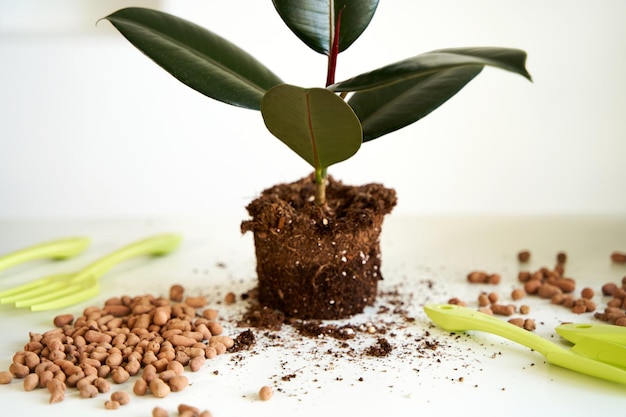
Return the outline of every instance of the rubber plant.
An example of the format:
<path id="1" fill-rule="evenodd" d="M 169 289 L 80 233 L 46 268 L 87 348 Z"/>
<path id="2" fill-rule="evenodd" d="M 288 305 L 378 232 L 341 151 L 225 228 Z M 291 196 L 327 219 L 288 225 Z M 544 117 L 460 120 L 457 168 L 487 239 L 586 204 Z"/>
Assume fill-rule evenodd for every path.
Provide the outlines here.
<path id="1" fill-rule="evenodd" d="M 106 17 L 128 41 L 181 82 L 210 98 L 238 107 L 259 111 L 268 130 L 312 166 L 313 196 L 305 198 L 322 218 L 310 221 L 321 228 L 330 228 L 337 205 L 330 204 L 327 188 L 331 182 L 326 169 L 353 156 L 362 144 L 386 135 L 420 120 L 452 97 L 487 66 L 503 69 L 532 80 L 525 67 L 527 53 L 518 49 L 495 47 L 473 47 L 442 49 L 420 54 L 341 81 L 334 80 L 339 55 L 353 44 L 367 28 L 377 9 L 379 0 L 273 0 L 273 5 L 283 21 L 304 44 L 327 59 L 326 83 L 324 87 L 304 87 L 287 84 L 250 54 L 218 35 L 189 21 L 160 11 L 143 8 L 124 8 Z M 348 271 L 342 267 L 330 268 L 324 259 L 307 269 L 303 265 L 304 250 L 291 241 L 281 241 L 264 252 L 259 250 L 258 243 L 270 234 L 282 234 L 294 220 L 285 214 L 295 203 L 291 201 L 271 216 L 276 225 L 260 228 L 260 218 L 268 216 L 248 207 L 255 220 L 242 223 L 242 230 L 255 232 L 257 272 L 272 275 L 285 275 L 287 267 L 275 267 L 268 271 L 261 267 L 259 257 L 278 250 L 283 257 L 288 252 L 300 252 L 293 274 L 309 283 L 289 291 L 276 282 L 274 288 L 260 292 L 262 301 L 291 315 L 320 318 L 340 318 L 362 311 L 364 305 L 372 304 L 376 292 L 375 281 L 380 279 L 379 260 L 375 259 L 367 273 Z M 359 282 L 359 275 L 369 275 L 374 284 L 364 295 L 360 293 L 345 301 L 339 300 L 339 293 L 321 291 L 323 286 L 332 287 L 332 275 L 338 275 L 337 281 L 346 276 Z M 343 231 L 333 234 L 328 251 L 333 252 L 330 257 L 345 263 L 356 257 L 359 263 L 368 264 L 371 257 L 380 258 L 379 252 L 360 249 L 352 255 L 349 249 L 336 249 L 341 233 L 354 237 L 357 232 Z M 321 293 L 320 307 L 309 310 L 304 307 L 317 305 L 310 293 Z M 395 205 L 395 194 L 389 195 L 383 215 Z M 330 269 L 330 277 L 320 278 L 321 269 Z M 304 300 L 284 301 L 303 292 Z M 378 229 L 372 238 L 374 246 L 378 245 Z M 320 237 L 307 236 L 319 246 Z M 277 194 L 275 188 L 264 194 Z"/>

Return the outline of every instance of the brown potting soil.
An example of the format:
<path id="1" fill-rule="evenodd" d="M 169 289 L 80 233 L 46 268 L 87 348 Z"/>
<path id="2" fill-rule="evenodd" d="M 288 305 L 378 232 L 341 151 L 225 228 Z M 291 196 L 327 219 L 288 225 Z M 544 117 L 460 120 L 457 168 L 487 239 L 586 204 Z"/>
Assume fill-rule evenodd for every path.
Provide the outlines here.
<path id="1" fill-rule="evenodd" d="M 307 319 L 334 319 L 345 318 L 361 312 L 368 305 L 373 304 L 377 293 L 377 282 L 382 279 L 379 237 L 384 216 L 392 211 L 397 202 L 395 191 L 376 183 L 359 186 L 347 186 L 329 176 L 326 191 L 328 207 L 323 209 L 314 203 L 315 187 L 313 175 L 295 182 L 277 185 L 266 190 L 246 207 L 252 219 L 242 222 L 241 232 L 253 232 L 257 263 L 258 287 L 258 299 L 261 305 L 282 311 L 286 316 Z"/>

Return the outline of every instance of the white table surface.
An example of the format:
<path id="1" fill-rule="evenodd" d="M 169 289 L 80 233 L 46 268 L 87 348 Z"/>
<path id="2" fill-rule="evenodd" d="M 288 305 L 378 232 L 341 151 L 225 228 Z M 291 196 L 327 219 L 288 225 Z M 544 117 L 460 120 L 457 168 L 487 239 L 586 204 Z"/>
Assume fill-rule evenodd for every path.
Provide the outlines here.
<path id="1" fill-rule="evenodd" d="M 381 243 L 383 256 L 381 291 L 399 293 L 379 297 L 378 304 L 356 317 L 333 324 L 371 324 L 387 330 L 385 336 L 395 349 L 385 358 L 363 356 L 364 350 L 375 343 L 378 336 L 363 332 L 345 343 L 332 338 L 302 338 L 289 325 L 271 338 L 265 331 L 255 330 L 257 343 L 251 350 L 225 354 L 210 361 L 197 373 L 187 372 L 191 386 L 164 399 L 132 396 L 131 403 L 115 411 L 104 410 L 105 393 L 94 399 L 80 399 L 76 390 L 69 389 L 63 402 L 49 406 L 47 390 L 24 392 L 20 379 L 0 388 L 2 415 L 125 416 L 149 416 L 154 405 L 174 411 L 178 404 L 185 403 L 209 410 L 217 417 L 251 415 L 283 416 L 354 415 L 428 415 L 434 413 L 482 415 L 497 414 L 528 416 L 533 413 L 584 416 L 605 412 L 620 413 L 626 403 L 626 386 L 610 383 L 547 364 L 542 355 L 496 336 L 475 332 L 456 336 L 432 326 L 421 307 L 427 302 L 443 302 L 458 296 L 474 308 L 480 291 L 496 291 L 504 302 L 510 299 L 511 289 L 518 287 L 517 274 L 520 269 L 535 270 L 542 266 L 554 266 L 557 251 L 568 252 L 567 275 L 577 280 L 578 290 L 589 285 L 596 290 L 595 302 L 603 309 L 607 299 L 599 294 L 602 283 L 619 282 L 626 273 L 626 266 L 612 264 L 608 257 L 613 250 L 626 250 L 626 218 L 586 217 L 408 217 L 390 215 L 385 222 Z M 0 220 L 0 254 L 46 240 L 69 235 L 87 235 L 94 241 L 89 250 L 78 258 L 62 262 L 36 262 L 0 273 L 0 290 L 53 272 L 72 271 L 117 248 L 152 233 L 181 232 L 185 238 L 179 250 L 166 258 L 133 260 L 114 268 L 102 280 L 102 292 L 96 299 L 59 311 L 33 313 L 0 305 L 0 369 L 8 369 L 13 354 L 28 341 L 28 331 L 43 332 L 52 328 L 52 318 L 63 311 L 78 315 L 89 305 L 101 305 L 108 297 L 124 295 L 165 294 L 172 283 L 184 284 L 189 295 L 207 295 L 210 306 L 218 308 L 226 333 L 234 336 L 246 329 L 235 326 L 248 304 L 245 300 L 226 306 L 221 301 L 227 292 L 242 293 L 255 287 L 254 256 L 251 236 L 239 234 L 239 218 L 152 219 L 116 220 Z M 553 329 L 562 321 L 595 322 L 591 314 L 577 315 L 536 297 L 530 296 L 515 303 L 531 305 L 530 315 L 538 324 L 535 333 L 566 346 Z M 502 274 L 502 282 L 498 286 L 468 284 L 465 277 L 469 271 L 479 269 Z M 398 301 L 414 321 L 407 321 L 399 314 L 378 312 L 378 306 L 395 307 Z M 259 402 L 257 392 L 262 385 L 273 385 L 275 393 L 271 401 Z M 522 268 L 515 257 L 520 249 L 531 249 L 532 261 Z M 430 351 L 420 348 L 425 341 L 438 343 L 438 349 Z M 132 391 L 132 380 L 112 389 Z"/>

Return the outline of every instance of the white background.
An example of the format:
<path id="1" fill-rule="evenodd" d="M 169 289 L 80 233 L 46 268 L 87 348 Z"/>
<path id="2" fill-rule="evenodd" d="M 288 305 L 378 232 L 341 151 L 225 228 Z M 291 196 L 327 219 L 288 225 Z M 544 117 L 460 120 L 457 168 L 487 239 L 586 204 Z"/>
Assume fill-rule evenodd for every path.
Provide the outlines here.
<path id="1" fill-rule="evenodd" d="M 300 43 L 281 22 L 269 0 L 202 1 L 198 0 L 152 1 L 0 0 L 0 217 L 110 217 L 225 213 L 245 215 L 244 206 L 263 189 L 278 182 L 295 180 L 310 173 L 309 166 L 265 130 L 259 113 L 214 102 L 181 84 L 132 47 L 107 21 L 94 22 L 122 6 L 141 4 L 160 8 L 203 25 L 249 51 L 287 82 L 307 86 L 322 86 L 325 78 L 325 59 Z M 626 213 L 626 116 L 626 3 L 622 0 L 506 0 L 442 0 L 435 2 L 408 0 L 383 0 L 367 32 L 339 59 L 338 80 L 417 54 L 439 48 L 467 46 L 504 46 L 525 49 L 529 55 L 527 66 L 534 79 L 533 84 L 515 74 L 488 68 L 448 103 L 417 124 L 364 145 L 354 158 L 330 168 L 329 173 L 347 183 L 381 182 L 398 190 L 400 213 L 621 214 Z"/>

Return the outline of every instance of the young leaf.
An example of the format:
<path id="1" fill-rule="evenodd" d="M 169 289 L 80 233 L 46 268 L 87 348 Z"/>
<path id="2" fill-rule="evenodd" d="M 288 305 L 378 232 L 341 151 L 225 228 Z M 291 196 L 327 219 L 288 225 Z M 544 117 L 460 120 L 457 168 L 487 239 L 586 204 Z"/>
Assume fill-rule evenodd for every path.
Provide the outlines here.
<path id="1" fill-rule="evenodd" d="M 360 91 L 389 85 L 401 81 L 422 76 L 443 70 L 462 67 L 478 67 L 491 66 L 517 73 L 531 80 L 531 76 L 525 68 L 526 52 L 517 49 L 493 47 L 475 47 L 473 48 L 455 48 L 438 50 L 422 54 L 357 76 L 345 81 L 337 83 L 328 87 L 331 91 L 341 92 Z"/>
<path id="2" fill-rule="evenodd" d="M 283 20 L 298 38 L 315 51 L 322 54 L 329 55 L 334 33 L 334 27 L 339 11 L 343 9 L 342 14 L 340 30 L 339 52 L 346 50 L 363 32 L 369 24 L 376 10 L 379 0 L 273 0 L 274 6 Z"/>
<path id="3" fill-rule="evenodd" d="M 362 132 L 360 122 L 348 104 L 335 94 L 325 88 L 313 88 L 307 89 L 295 86 L 283 84 L 270 89 L 263 98 L 261 104 L 261 112 L 265 123 L 269 131 L 288 146 L 318 171 L 349 158 L 356 153 L 362 142 Z"/>
<path id="4" fill-rule="evenodd" d="M 364 141 L 372 140 L 413 123 L 427 115 L 453 96 L 477 75 L 487 65 L 517 73 L 531 80 L 531 76 L 525 68 L 526 52 L 516 49 L 490 48 L 457 48 L 434 51 L 398 62 L 333 85 L 329 89 L 342 92 L 357 91 L 348 101 L 361 121 L 363 127 Z"/>
<path id="5" fill-rule="evenodd" d="M 136 47 L 177 79 L 195 90 L 211 98 L 233 105 L 251 109 L 259 110 L 261 100 L 266 91 L 282 82 L 276 75 L 249 54 L 230 42 L 199 26 L 183 19 L 155 10 L 140 8 L 125 8 L 105 17 Z"/>
<path id="6" fill-rule="evenodd" d="M 402 81 L 383 87 L 359 92 L 354 94 L 348 102 L 352 107 L 362 123 L 363 135 L 363 142 L 371 140 L 392 132 L 415 122 L 424 117 L 437 108 L 454 95 L 483 70 L 476 66 L 447 69 Z"/>

